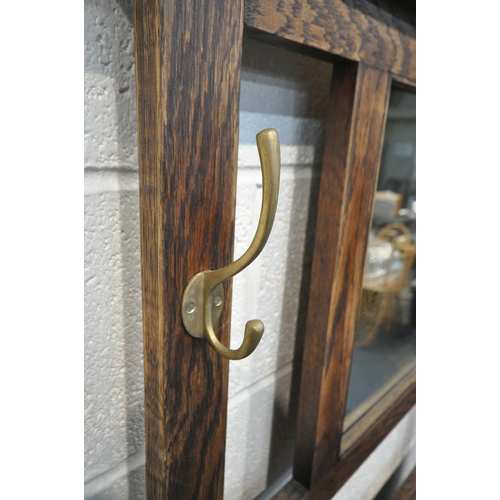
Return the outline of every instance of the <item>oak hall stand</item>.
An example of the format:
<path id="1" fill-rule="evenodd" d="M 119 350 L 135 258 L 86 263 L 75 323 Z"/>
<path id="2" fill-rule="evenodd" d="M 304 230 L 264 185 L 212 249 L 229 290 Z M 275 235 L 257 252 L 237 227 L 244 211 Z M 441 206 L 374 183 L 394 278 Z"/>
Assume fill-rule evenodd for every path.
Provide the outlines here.
<path id="1" fill-rule="evenodd" d="M 206 344 L 186 334 L 179 311 L 183 292 L 191 277 L 201 270 L 220 268 L 232 262 L 237 168 L 239 97 L 243 34 L 334 62 L 324 148 L 302 368 L 293 479 L 276 495 L 276 499 L 330 499 L 415 403 L 415 371 L 408 374 L 344 434 L 343 425 L 357 313 L 361 296 L 363 264 L 368 237 L 391 86 L 416 87 L 414 2 L 351 0 L 161 0 L 134 0 L 139 151 L 145 390 L 147 496 L 149 500 L 170 499 L 222 500 L 229 363 Z M 218 331 L 221 342 L 229 346 L 231 286 L 226 282 L 224 304 Z"/>

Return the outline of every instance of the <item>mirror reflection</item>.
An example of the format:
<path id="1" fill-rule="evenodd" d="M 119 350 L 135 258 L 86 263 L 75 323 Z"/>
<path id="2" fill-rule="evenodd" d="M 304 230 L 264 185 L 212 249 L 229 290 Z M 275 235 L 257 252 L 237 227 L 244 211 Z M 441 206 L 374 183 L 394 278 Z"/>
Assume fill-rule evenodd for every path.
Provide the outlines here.
<path id="1" fill-rule="evenodd" d="M 362 296 L 358 315 L 344 429 L 348 428 L 397 383 L 405 373 L 413 369 L 415 361 L 416 255 L 416 182 L 415 174 L 416 152 L 416 94 L 407 91 L 392 89 L 378 182 L 374 203 L 372 226 L 369 238 L 364 267 Z"/>

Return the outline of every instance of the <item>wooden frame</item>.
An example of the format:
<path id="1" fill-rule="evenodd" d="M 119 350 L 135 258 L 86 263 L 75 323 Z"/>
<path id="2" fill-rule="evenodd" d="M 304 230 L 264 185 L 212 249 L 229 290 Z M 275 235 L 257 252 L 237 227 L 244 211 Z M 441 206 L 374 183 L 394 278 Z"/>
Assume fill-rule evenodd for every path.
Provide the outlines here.
<path id="1" fill-rule="evenodd" d="M 223 267 L 231 261 L 233 248 L 241 51 L 244 25 L 249 34 L 267 42 L 333 60 L 334 64 L 321 179 L 300 395 L 294 478 L 274 498 L 281 499 L 326 499 L 331 497 L 415 403 L 415 374 L 414 369 L 349 430 L 342 446 L 343 426 L 357 309 L 360 298 L 362 273 L 390 91 L 393 82 L 415 87 L 415 28 L 411 11 L 365 0 L 311 0 L 307 2 L 259 0 L 200 0 L 192 3 L 179 0 L 134 0 L 137 80 L 144 344 L 147 494 L 149 499 L 221 499 L 223 492 L 228 366 L 209 346 L 188 336 L 182 325 L 180 311 L 181 295 L 190 278 L 200 270 Z M 218 334 L 224 344 L 229 344 L 231 289 L 226 286 L 226 299 Z"/>

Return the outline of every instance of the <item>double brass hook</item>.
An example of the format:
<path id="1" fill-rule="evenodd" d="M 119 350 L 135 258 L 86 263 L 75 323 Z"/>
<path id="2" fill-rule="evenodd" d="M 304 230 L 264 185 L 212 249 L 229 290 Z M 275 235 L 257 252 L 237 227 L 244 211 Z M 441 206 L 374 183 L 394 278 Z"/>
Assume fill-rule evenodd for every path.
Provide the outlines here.
<path id="1" fill-rule="evenodd" d="M 189 334 L 195 337 L 205 339 L 218 354 L 228 359 L 236 360 L 245 358 L 254 351 L 261 339 L 264 332 L 264 324 L 259 320 L 251 320 L 246 323 L 243 343 L 238 349 L 233 350 L 223 345 L 217 338 L 214 332 L 214 326 L 220 318 L 224 294 L 222 282 L 234 276 L 243 270 L 256 259 L 263 249 L 270 235 L 276 212 L 278 199 L 280 172 L 280 149 L 278 133 L 273 129 L 267 129 L 260 132 L 256 139 L 260 158 L 263 180 L 263 189 L 262 206 L 257 231 L 249 248 L 240 258 L 227 266 L 217 270 L 202 271 L 193 276 L 185 289 L 182 300 L 182 316 L 184 325 Z"/>

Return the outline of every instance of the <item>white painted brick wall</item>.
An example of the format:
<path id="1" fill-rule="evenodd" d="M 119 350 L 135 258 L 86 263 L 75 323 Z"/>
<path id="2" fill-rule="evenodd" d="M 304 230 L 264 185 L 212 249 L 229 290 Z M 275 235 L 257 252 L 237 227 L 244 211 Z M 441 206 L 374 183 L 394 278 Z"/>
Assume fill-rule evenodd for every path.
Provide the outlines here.
<path id="1" fill-rule="evenodd" d="M 266 326 L 266 332 L 256 352 L 245 360 L 230 363 L 229 398 L 225 495 L 228 500 L 252 499 L 272 484 L 288 478 L 292 455 L 294 415 L 290 395 L 295 336 L 309 199 L 321 154 L 322 117 L 330 75 L 329 65 L 251 42 L 245 42 L 240 119 L 240 138 L 237 195 L 235 257 L 242 255 L 252 239 L 260 210 L 261 180 L 254 135 L 263 128 L 278 128 L 282 146 L 282 170 L 279 202 L 275 225 L 267 246 L 260 257 L 234 281 L 231 345 L 235 348 L 241 341 L 247 319 L 260 318 Z M 131 0 L 85 0 L 85 498 L 97 500 L 145 499 L 143 388 L 138 193 L 134 63 Z M 375 452 L 377 469 L 369 464 L 340 491 L 337 498 L 366 499 L 366 488 L 375 488 L 376 479 L 392 470 L 413 441 L 414 425 L 410 414 L 384 442 L 384 452 Z"/>

